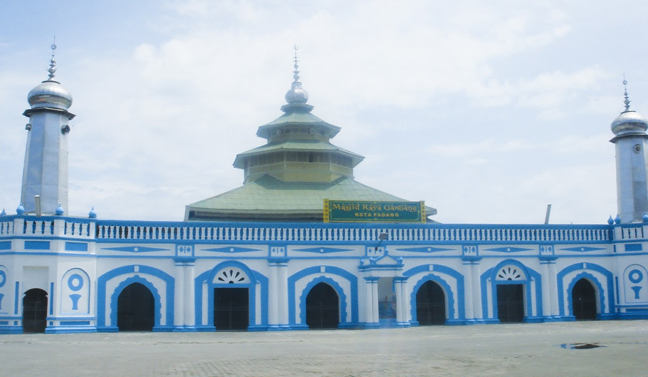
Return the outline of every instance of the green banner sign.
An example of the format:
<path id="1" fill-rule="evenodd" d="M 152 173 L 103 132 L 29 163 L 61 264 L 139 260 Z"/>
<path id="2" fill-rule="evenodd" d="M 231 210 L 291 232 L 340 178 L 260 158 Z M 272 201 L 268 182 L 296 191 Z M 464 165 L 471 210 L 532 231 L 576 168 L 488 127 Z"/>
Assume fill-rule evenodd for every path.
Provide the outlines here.
<path id="1" fill-rule="evenodd" d="M 396 202 L 374 201 L 358 201 L 330 200 L 324 199 L 324 222 L 385 222 L 392 223 L 413 222 L 426 223 L 425 206 L 424 201 L 416 202 Z"/>

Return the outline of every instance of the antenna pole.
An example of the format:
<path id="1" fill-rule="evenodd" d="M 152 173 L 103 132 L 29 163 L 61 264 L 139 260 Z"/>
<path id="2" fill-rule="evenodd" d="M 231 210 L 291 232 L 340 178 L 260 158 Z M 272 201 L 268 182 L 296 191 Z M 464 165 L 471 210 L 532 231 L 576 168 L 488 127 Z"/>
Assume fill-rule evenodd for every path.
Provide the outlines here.
<path id="1" fill-rule="evenodd" d="M 547 206 L 545 220 L 544 225 L 549 224 L 549 220 L 551 211 L 551 204 L 548 204 Z"/>

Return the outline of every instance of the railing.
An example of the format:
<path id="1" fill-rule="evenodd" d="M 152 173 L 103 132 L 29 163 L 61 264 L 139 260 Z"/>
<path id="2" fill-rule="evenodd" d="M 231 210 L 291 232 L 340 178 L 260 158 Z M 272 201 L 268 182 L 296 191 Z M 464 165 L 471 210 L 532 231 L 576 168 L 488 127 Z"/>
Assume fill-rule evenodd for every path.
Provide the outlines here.
<path id="1" fill-rule="evenodd" d="M 645 238 L 643 224 L 639 225 L 631 225 L 616 227 L 615 230 L 615 240 L 639 240 Z"/>
<path id="2" fill-rule="evenodd" d="M 0 221 L 0 237 L 6 236 L 10 236 L 14 235 L 14 221 L 12 220 L 3 220 L 5 221 Z"/>
<path id="3" fill-rule="evenodd" d="M 405 224 L 344 224 L 260 223 L 237 223 L 179 222 L 175 223 L 98 221 L 96 236 L 97 240 L 163 240 L 211 241 L 306 242 L 362 242 L 379 240 L 381 233 L 387 233 L 387 238 L 392 242 L 398 241 L 407 242 L 541 242 L 605 242 L 611 240 L 611 227 L 602 225 L 481 225 Z"/>
<path id="4" fill-rule="evenodd" d="M 48 216 L 39 217 L 31 216 L 12 216 L 5 220 L 0 220 L 0 237 L 15 236 L 40 237 L 59 237 L 68 238 L 91 239 L 95 238 L 95 223 L 86 219 L 67 218 Z"/>
<path id="5" fill-rule="evenodd" d="M 423 224 L 341 224 L 305 223 L 170 222 L 97 220 L 52 216 L 44 217 L 26 216 L 8 216 L 0 219 L 0 238 L 16 236 L 27 237 L 55 237 L 85 239 L 95 239 L 99 241 L 217 241 L 240 242 L 373 242 L 380 239 L 380 233 L 386 233 L 389 242 L 431 242 L 438 243 L 471 242 L 496 243 L 500 242 L 529 243 L 551 243 L 606 242 L 645 239 L 643 224 L 603 225 L 469 225 Z"/>

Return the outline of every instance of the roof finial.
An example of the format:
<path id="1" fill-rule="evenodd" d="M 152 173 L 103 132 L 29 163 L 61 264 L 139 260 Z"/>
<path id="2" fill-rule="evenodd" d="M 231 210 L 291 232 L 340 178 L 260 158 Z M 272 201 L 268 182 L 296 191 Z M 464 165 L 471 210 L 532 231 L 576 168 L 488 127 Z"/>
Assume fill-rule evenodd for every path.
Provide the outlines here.
<path id="1" fill-rule="evenodd" d="M 294 61 L 294 80 L 291 85 L 291 89 L 287 92 L 285 97 L 288 104 L 305 104 L 308 99 L 308 93 L 303 89 L 300 80 L 298 67 L 298 60 L 297 51 L 299 48 L 295 43 L 294 48 L 295 52 Z"/>
<path id="2" fill-rule="evenodd" d="M 54 41 L 52 45 L 51 46 L 52 52 L 52 56 L 50 62 L 50 66 L 48 70 L 49 74 L 48 77 L 48 81 L 52 81 L 55 76 L 56 68 L 56 62 L 54 59 L 54 52 L 57 47 L 55 43 L 55 38 L 54 36 Z"/>
<path id="3" fill-rule="evenodd" d="M 298 59 L 297 52 L 299 48 L 295 43 L 294 48 L 295 52 L 294 61 L 294 67 L 295 69 L 293 77 L 294 77 L 294 82 L 299 82 L 299 76 L 298 63 Z"/>
<path id="4" fill-rule="evenodd" d="M 624 80 L 623 79 L 624 91 L 624 97 L 625 111 L 630 111 L 630 102 L 627 90 L 627 81 L 625 78 L 625 74 L 623 74 Z"/>

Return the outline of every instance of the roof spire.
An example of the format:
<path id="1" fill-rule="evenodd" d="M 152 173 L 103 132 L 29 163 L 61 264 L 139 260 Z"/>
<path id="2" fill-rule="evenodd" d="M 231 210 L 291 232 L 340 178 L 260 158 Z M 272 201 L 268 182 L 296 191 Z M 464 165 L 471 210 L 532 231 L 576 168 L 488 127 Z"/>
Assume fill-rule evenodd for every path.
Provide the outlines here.
<path id="1" fill-rule="evenodd" d="M 51 46 L 52 52 L 52 56 L 50 62 L 50 66 L 48 70 L 49 74 L 48 77 L 48 81 L 52 81 L 55 76 L 56 68 L 56 62 L 54 59 L 54 52 L 57 47 L 55 43 L 55 38 L 54 36 L 54 41 L 52 45 Z"/>
<path id="2" fill-rule="evenodd" d="M 299 76 L 297 51 L 299 48 L 296 44 L 294 47 L 295 52 L 294 61 L 294 67 L 293 76 L 294 80 L 291 85 L 291 89 L 286 93 L 285 98 L 289 105 L 296 104 L 306 104 L 308 97 L 308 93 L 302 88 L 302 84 L 299 80 Z"/>
<path id="3" fill-rule="evenodd" d="M 623 81 L 624 89 L 624 97 L 625 111 L 630 111 L 630 102 L 627 90 L 627 81 L 625 78 L 625 74 L 623 75 L 624 79 Z"/>
<path id="4" fill-rule="evenodd" d="M 295 43 L 294 48 L 295 52 L 294 59 L 294 68 L 295 68 L 293 77 L 295 83 L 299 82 L 299 79 L 298 60 L 297 52 L 299 48 Z"/>

